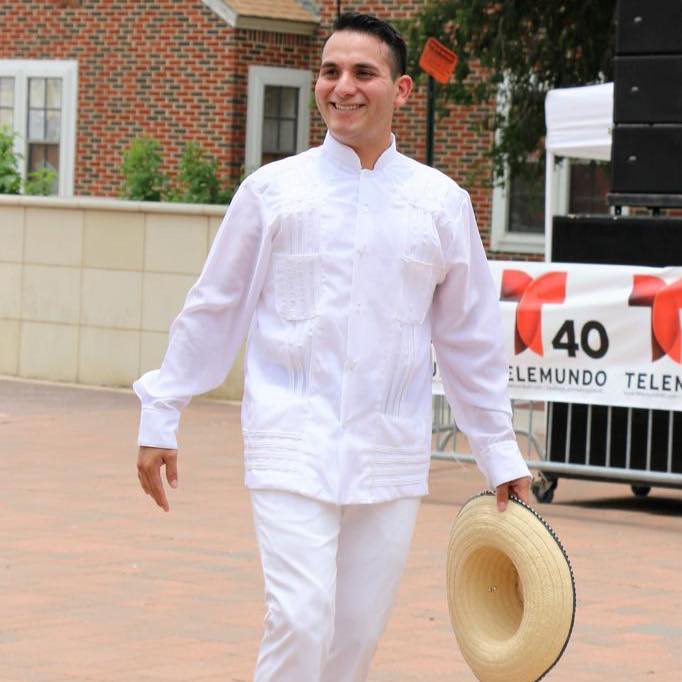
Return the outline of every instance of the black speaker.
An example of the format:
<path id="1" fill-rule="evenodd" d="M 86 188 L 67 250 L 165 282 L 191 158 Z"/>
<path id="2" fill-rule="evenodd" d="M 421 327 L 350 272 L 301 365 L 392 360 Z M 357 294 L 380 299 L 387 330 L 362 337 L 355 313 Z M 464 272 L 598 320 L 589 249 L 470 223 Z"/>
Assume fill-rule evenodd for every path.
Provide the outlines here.
<path id="1" fill-rule="evenodd" d="M 682 125 L 617 125 L 613 131 L 611 166 L 611 190 L 615 193 L 639 193 L 682 194 Z"/>
<path id="2" fill-rule="evenodd" d="M 554 216 L 553 222 L 551 261 L 579 263 L 632 264 L 653 267 L 682 266 L 682 218 L 638 216 L 605 216 Z"/>
<path id="3" fill-rule="evenodd" d="M 667 470 L 669 455 L 673 473 L 682 473 L 682 412 L 651 410 L 651 427 L 649 431 L 649 410 L 638 408 L 613 407 L 549 402 L 547 454 L 549 461 L 587 464 L 586 453 L 590 452 L 589 465 L 624 468 L 628 462 L 631 469 L 662 472 Z M 552 243 L 552 261 L 559 262 L 636 265 L 658 267 L 682 265 L 682 218 L 623 216 L 555 216 L 553 220 Z M 628 423 L 630 430 L 630 444 L 627 443 Z M 672 434 L 672 453 L 669 439 Z M 647 469 L 647 456 L 651 461 Z"/>
<path id="4" fill-rule="evenodd" d="M 656 55 L 616 57 L 614 64 L 614 120 L 615 124 L 626 123 L 682 123 L 682 54 L 678 55 Z"/>
<path id="5" fill-rule="evenodd" d="M 682 2 L 678 0 L 619 0 L 617 14 L 616 53 L 620 55 L 631 54 L 664 53 L 682 53 Z"/>

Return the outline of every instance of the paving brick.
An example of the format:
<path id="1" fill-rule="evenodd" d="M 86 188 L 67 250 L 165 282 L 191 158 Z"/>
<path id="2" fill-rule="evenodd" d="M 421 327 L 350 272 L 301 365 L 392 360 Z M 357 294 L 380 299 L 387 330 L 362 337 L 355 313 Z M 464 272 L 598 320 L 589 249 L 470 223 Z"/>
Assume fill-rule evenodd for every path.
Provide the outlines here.
<path id="1" fill-rule="evenodd" d="M 246 682 L 251 679 L 263 616 L 261 575 L 247 493 L 243 488 L 238 405 L 196 399 L 188 409 L 180 432 L 179 489 L 168 493 L 172 512 L 164 515 L 138 487 L 135 465 L 136 400 L 132 393 L 0 379 L 0 682 L 173 682 Z M 553 504 L 538 509 L 556 530 L 570 554 L 577 580 L 578 606 L 574 635 L 565 655 L 547 679 L 558 682 L 629 680 L 679 681 L 682 662 L 682 582 L 678 579 L 682 556 L 682 493 L 656 488 L 646 500 L 633 497 L 625 485 L 561 479 Z M 475 680 L 459 653 L 449 622 L 444 582 L 446 546 L 451 523 L 459 507 L 484 484 L 474 466 L 434 461 L 431 474 L 431 492 L 422 505 L 406 573 L 369 682 L 437 682 Z"/>

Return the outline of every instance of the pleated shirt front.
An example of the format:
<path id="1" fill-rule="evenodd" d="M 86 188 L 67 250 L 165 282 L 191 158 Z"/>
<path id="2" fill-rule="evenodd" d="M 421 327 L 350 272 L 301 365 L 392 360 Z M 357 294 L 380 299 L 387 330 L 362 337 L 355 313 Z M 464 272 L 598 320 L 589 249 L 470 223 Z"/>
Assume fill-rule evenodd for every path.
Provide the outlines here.
<path id="1" fill-rule="evenodd" d="M 161 368 L 144 374 L 133 386 L 142 403 L 139 444 L 175 448 L 180 412 L 192 397 L 222 384 L 248 332 L 242 412 L 246 484 L 248 488 L 288 490 L 339 504 L 369 503 L 426 494 L 431 448 L 432 342 L 445 388 L 459 425 L 467 435 L 479 466 L 492 485 L 530 474 L 516 446 L 506 388 L 507 372 L 497 300 L 468 194 L 448 177 L 397 152 L 394 139 L 371 170 L 363 169 L 355 152 L 328 134 L 322 146 L 260 168 L 242 183 L 227 211 L 202 272 L 170 330 L 169 345 Z"/>

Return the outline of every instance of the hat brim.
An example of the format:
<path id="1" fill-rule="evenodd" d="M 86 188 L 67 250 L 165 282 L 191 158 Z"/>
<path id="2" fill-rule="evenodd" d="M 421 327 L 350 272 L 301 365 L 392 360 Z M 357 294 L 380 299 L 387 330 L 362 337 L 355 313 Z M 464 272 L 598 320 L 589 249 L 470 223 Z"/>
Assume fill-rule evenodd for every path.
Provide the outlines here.
<path id="1" fill-rule="evenodd" d="M 551 527 L 529 506 L 512 496 L 505 512 L 498 512 L 494 493 L 487 491 L 469 500 L 462 508 L 452 527 L 447 558 L 447 586 L 448 604 L 452 626 L 463 656 L 479 680 L 486 682 L 537 682 L 554 666 L 564 652 L 573 628 L 576 603 L 574 576 L 567 554 Z"/>

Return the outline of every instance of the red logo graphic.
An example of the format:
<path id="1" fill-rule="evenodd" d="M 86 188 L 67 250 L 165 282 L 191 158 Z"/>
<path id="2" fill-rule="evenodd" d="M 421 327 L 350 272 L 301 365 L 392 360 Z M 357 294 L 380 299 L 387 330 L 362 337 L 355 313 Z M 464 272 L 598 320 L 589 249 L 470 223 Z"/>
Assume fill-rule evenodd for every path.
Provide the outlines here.
<path id="1" fill-rule="evenodd" d="M 564 302 L 567 276 L 567 272 L 552 272 L 546 273 L 534 279 L 524 272 L 517 270 L 504 270 L 502 277 L 500 301 L 517 301 L 515 328 L 515 354 L 519 354 L 528 348 L 543 357 L 541 321 L 541 314 L 543 303 L 554 303 L 559 304 Z"/>
<path id="2" fill-rule="evenodd" d="M 632 292 L 629 299 L 629 306 L 651 307 L 651 328 L 652 360 L 655 361 L 667 354 L 675 362 L 682 364 L 682 334 L 680 320 L 680 312 L 682 308 L 682 278 L 666 286 L 665 281 L 656 276 L 646 275 L 634 275 Z"/>

